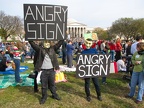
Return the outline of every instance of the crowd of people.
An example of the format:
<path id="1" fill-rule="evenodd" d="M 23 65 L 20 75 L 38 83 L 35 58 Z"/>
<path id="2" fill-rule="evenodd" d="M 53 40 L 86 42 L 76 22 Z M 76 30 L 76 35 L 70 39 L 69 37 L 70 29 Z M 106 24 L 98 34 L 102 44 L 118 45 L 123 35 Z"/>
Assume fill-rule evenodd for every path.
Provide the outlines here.
<path id="1" fill-rule="evenodd" d="M 135 93 L 136 85 L 138 85 L 138 92 L 137 97 L 135 102 L 137 103 L 137 104 L 142 102 L 142 98 L 144 93 L 144 56 L 144 44 L 142 36 L 137 36 L 135 42 L 131 40 L 127 40 L 124 42 L 121 41 L 120 38 L 118 38 L 114 41 L 115 40 L 108 41 L 104 40 L 102 41 L 100 40 L 96 42 L 97 41 L 93 41 L 93 42 L 89 48 L 88 48 L 87 44 L 89 43 L 84 43 L 80 42 L 78 47 L 76 47 L 79 52 L 82 53 L 86 51 L 88 51 L 89 52 L 85 54 L 94 54 L 90 51 L 84 49 L 91 48 L 97 49 L 95 50 L 99 52 L 98 54 L 110 54 L 111 56 L 111 62 L 117 62 L 118 69 L 119 73 L 121 71 L 126 72 L 130 72 L 131 78 L 129 85 L 130 85 L 130 93 L 124 97 L 129 98 L 133 98 L 133 97 Z M 90 96 L 89 85 L 89 79 L 85 79 L 85 89 L 87 97 L 88 102 L 89 101 L 91 100 Z M 96 92 L 100 91 L 98 84 L 98 82 L 96 79 L 92 79 L 96 89 Z M 102 82 L 103 84 L 107 84 L 106 79 L 106 77 L 102 77 Z M 130 65 L 133 66 L 132 71 L 130 71 Z M 99 94 L 98 97 L 100 97 L 100 100 L 102 100 L 101 96 Z M 72 45 L 75 46 L 75 45 L 76 44 Z M 73 48 L 72 50 L 74 50 Z"/>
<path id="2" fill-rule="evenodd" d="M 55 71 L 59 70 L 59 65 L 56 54 L 59 48 L 61 55 L 62 53 L 62 63 L 68 65 L 66 66 L 70 68 L 74 67 L 73 60 L 75 60 L 74 55 L 79 53 L 84 54 L 110 54 L 111 56 L 111 62 L 117 62 L 118 67 L 118 71 L 121 71 L 128 72 L 131 63 L 133 66 L 133 70 L 131 73 L 130 89 L 130 93 L 124 97 L 128 98 L 132 98 L 134 96 L 135 92 L 136 85 L 138 85 L 138 93 L 136 101 L 136 103 L 138 103 L 142 102 L 142 98 L 144 89 L 144 77 L 143 73 L 144 65 L 144 42 L 143 44 L 141 35 L 136 37 L 136 42 L 133 42 L 129 40 L 122 42 L 120 38 L 118 38 L 115 40 L 107 41 L 109 40 L 101 40 L 93 41 L 90 39 L 88 39 L 83 42 L 74 42 L 71 40 L 63 40 L 56 42 L 58 43 L 53 43 L 49 41 L 38 42 L 36 41 L 30 41 L 25 43 L 21 43 L 21 46 L 17 43 L 5 44 L 1 44 L 0 55 L 0 71 L 4 71 L 8 66 L 7 64 L 11 62 L 15 64 L 14 71 L 15 69 L 15 82 L 20 83 L 23 81 L 20 77 L 19 71 L 20 67 L 20 62 L 24 62 L 25 61 L 25 57 L 28 56 L 32 59 L 34 60 L 34 70 L 35 74 L 34 83 L 34 92 L 38 92 L 38 87 L 36 82 L 36 78 L 39 71 L 42 71 L 41 77 L 41 81 L 42 97 L 40 101 L 40 104 L 44 104 L 47 98 L 47 89 L 49 88 L 52 94 L 52 98 L 59 100 L 61 99 L 56 92 L 55 83 Z M 102 101 L 102 100 L 99 83 L 97 78 L 92 78 L 98 98 L 98 100 Z M 85 87 L 86 97 L 87 101 L 91 101 L 90 95 L 90 91 L 89 87 L 90 83 L 90 78 L 85 78 Z M 107 84 L 106 79 L 106 77 L 102 77 L 102 82 L 103 84 Z"/>
<path id="3" fill-rule="evenodd" d="M 29 45 L 28 43 L 14 42 L 6 42 L 4 43 L 0 43 L 0 71 L 6 71 L 6 68 L 11 67 L 9 66 L 13 67 L 13 68 L 15 72 L 15 81 L 16 83 L 20 83 L 22 82 L 22 78 L 21 80 L 19 72 L 20 70 L 20 63 L 23 62 L 24 62 L 26 56 L 30 55 L 28 54 L 30 50 L 30 46 L 27 45 Z"/>

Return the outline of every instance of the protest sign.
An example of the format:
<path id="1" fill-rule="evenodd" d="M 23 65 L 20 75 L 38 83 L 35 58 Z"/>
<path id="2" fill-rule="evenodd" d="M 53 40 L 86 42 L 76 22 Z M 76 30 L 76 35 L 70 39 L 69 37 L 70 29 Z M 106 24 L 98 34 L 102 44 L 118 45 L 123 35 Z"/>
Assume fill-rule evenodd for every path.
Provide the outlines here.
<path id="1" fill-rule="evenodd" d="M 25 36 L 25 40 L 61 40 L 66 38 L 67 22 L 67 13 L 68 9 L 67 6 L 52 5 L 34 4 L 24 4 L 24 24 Z"/>
<path id="2" fill-rule="evenodd" d="M 76 76 L 80 78 L 88 78 L 101 76 L 104 77 L 108 75 L 110 71 L 110 55 L 108 54 L 109 55 L 105 54 L 91 54 L 93 55 L 87 54 L 80 54 L 76 57 L 78 58 L 77 61 L 76 72 Z"/>
<path id="3" fill-rule="evenodd" d="M 85 40 L 89 38 L 90 39 L 94 40 L 98 40 L 97 33 L 86 33 L 85 35 L 84 33 L 84 38 Z"/>

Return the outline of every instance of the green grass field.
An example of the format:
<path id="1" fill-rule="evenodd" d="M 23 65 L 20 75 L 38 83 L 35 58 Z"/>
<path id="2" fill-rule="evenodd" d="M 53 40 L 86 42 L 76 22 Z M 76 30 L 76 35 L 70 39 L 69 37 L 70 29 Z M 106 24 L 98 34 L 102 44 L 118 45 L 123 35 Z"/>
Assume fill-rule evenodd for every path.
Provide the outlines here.
<path id="1" fill-rule="evenodd" d="M 0 89 L 0 108 L 144 108 L 144 103 L 138 105 L 134 102 L 136 97 L 133 98 L 135 99 L 128 99 L 124 97 L 129 91 L 128 85 L 128 81 L 122 79 L 122 78 L 124 74 L 125 73 L 111 74 L 107 77 L 107 85 L 103 85 L 101 82 L 101 78 L 99 78 L 99 81 L 101 89 L 103 101 L 98 101 L 97 98 L 92 81 L 91 83 L 90 92 L 91 90 L 91 95 L 92 99 L 91 102 L 87 102 L 85 98 L 86 97 L 84 87 L 84 80 L 76 78 L 75 76 L 75 72 L 71 72 L 71 73 L 66 72 L 65 74 L 67 77 L 68 82 L 64 82 L 56 83 L 57 91 L 57 92 L 62 99 L 61 101 L 58 101 L 51 98 L 51 94 L 49 90 L 48 89 L 48 94 L 49 96 L 45 104 L 41 105 L 40 106 L 39 101 L 41 97 L 41 87 L 39 84 L 39 90 L 38 94 L 33 92 L 33 87 L 21 87 L 23 86 L 9 87 L 4 89 Z M 23 63 L 20 65 L 25 65 L 29 66 L 29 70 L 25 72 L 24 72 L 20 74 L 29 73 L 33 70 L 33 64 Z M 59 63 L 61 64 L 61 59 L 59 59 Z"/>

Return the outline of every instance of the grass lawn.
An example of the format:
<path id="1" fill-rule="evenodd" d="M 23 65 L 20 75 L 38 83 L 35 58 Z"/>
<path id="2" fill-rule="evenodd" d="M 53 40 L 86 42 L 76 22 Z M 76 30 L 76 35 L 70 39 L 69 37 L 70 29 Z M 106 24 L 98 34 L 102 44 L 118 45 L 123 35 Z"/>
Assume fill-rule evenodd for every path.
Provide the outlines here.
<path id="1" fill-rule="evenodd" d="M 39 84 L 39 90 L 38 94 L 33 92 L 33 87 L 22 87 L 24 86 L 9 87 L 4 89 L 0 89 L 0 108 L 144 108 L 144 103 L 138 105 L 134 102 L 136 97 L 133 98 L 135 99 L 128 99 L 124 97 L 129 91 L 128 85 L 128 81 L 122 79 L 122 78 L 124 74 L 125 73 L 111 74 L 107 77 L 107 85 L 103 85 L 101 82 L 101 78 L 99 78 L 99 81 L 101 89 L 103 101 L 98 101 L 97 98 L 92 81 L 91 83 L 90 92 L 91 90 L 91 95 L 92 99 L 91 102 L 87 102 L 85 98 L 86 97 L 84 87 L 84 80 L 76 78 L 75 76 L 75 72 L 71 72 L 71 73 L 66 72 L 66 77 L 67 75 L 68 82 L 61 82 L 56 84 L 57 90 L 57 92 L 62 99 L 63 100 L 59 101 L 55 100 L 50 97 L 51 95 L 50 91 L 48 89 L 48 94 L 49 96 L 45 104 L 40 106 L 39 101 L 41 97 L 41 88 Z M 29 70 L 25 72 L 24 72 L 20 74 L 29 73 L 33 70 L 33 64 L 27 63 L 21 63 L 21 65 L 25 65 L 29 66 Z M 61 64 L 61 59 L 59 59 L 59 63 Z"/>

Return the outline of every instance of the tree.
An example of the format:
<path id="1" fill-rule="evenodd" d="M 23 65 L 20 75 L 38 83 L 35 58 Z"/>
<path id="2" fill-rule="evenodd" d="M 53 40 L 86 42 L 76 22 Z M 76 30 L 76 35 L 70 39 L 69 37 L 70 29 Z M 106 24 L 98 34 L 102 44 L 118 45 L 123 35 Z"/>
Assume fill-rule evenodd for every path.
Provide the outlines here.
<path id="1" fill-rule="evenodd" d="M 132 37 L 136 38 L 134 37 L 138 34 L 144 34 L 143 30 L 144 28 L 144 24 L 143 26 L 144 22 L 144 19 L 140 19 L 126 18 L 121 18 L 119 19 L 114 22 L 113 23 L 109 30 L 109 32 L 111 35 L 115 35 L 115 36 L 117 35 L 121 37 L 122 36 L 124 36 L 128 39 Z"/>
<path id="2" fill-rule="evenodd" d="M 91 33 L 88 29 L 87 33 Z"/>
<path id="3" fill-rule="evenodd" d="M 136 35 L 139 34 L 143 36 L 144 38 L 144 18 L 140 18 L 142 19 L 138 19 L 136 20 L 137 24 L 136 22 L 137 25 L 137 28 Z"/>
<path id="4" fill-rule="evenodd" d="M 97 27 L 99 28 L 94 28 L 93 33 L 97 33 L 99 41 L 100 40 L 105 40 L 109 39 L 107 30 L 101 29 L 103 28 Z"/>
<path id="5" fill-rule="evenodd" d="M 6 41 L 7 39 L 10 35 L 17 35 L 22 33 L 23 28 L 23 24 L 21 19 L 17 16 L 13 16 L 7 15 L 2 11 L 0 11 L 0 34 Z"/>

